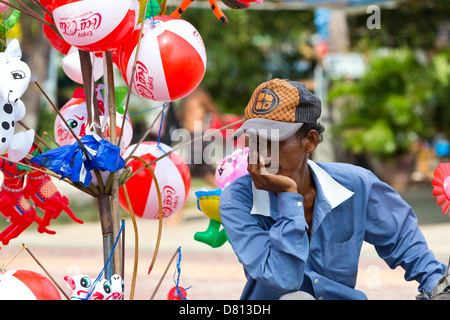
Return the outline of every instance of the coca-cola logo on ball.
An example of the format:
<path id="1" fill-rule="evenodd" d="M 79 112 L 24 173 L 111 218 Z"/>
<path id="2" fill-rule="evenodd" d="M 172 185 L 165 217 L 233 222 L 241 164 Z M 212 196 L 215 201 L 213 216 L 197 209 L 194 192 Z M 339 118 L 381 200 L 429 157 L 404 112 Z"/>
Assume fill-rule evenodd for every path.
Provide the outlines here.
<path id="1" fill-rule="evenodd" d="M 165 186 L 163 189 L 163 198 L 162 213 L 164 217 L 166 217 L 170 216 L 173 212 L 173 211 L 177 206 L 179 198 L 180 197 L 176 195 L 176 190 L 170 186 Z"/>
<path id="2" fill-rule="evenodd" d="M 136 67 L 136 73 L 134 81 L 134 87 L 137 91 L 139 95 L 147 99 L 149 99 L 154 100 L 154 92 L 153 94 L 154 87 L 153 85 L 154 79 L 148 75 L 148 70 L 145 65 L 141 62 L 137 60 Z"/>
<path id="3" fill-rule="evenodd" d="M 74 36 L 76 33 L 78 37 L 92 36 L 93 35 L 92 31 L 98 29 L 101 24 L 102 18 L 101 13 L 96 13 L 89 12 L 80 16 L 84 16 L 90 14 L 91 14 L 88 18 L 76 17 L 71 17 L 64 19 L 60 19 L 65 21 L 60 21 L 59 26 L 63 34 L 70 36 Z"/>
<path id="4" fill-rule="evenodd" d="M 69 44 L 83 50 L 94 52 L 101 52 L 116 49 L 128 41 L 137 20 L 139 4 L 139 0 L 53 0 L 53 15 L 54 23 L 63 39 Z"/>

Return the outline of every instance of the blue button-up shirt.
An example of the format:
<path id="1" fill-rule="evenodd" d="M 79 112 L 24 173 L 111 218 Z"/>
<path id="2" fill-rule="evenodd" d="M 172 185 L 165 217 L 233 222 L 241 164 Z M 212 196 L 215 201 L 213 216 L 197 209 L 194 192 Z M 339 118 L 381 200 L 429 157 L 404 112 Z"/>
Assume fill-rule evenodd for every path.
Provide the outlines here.
<path id="1" fill-rule="evenodd" d="M 445 273 L 446 266 L 435 259 L 417 225 L 417 219 L 411 208 L 394 189 L 382 182 L 368 170 L 348 164 L 334 163 L 319 163 L 307 161 L 317 187 L 310 240 L 307 235 L 308 226 L 305 220 L 302 195 L 288 192 L 278 194 L 256 189 L 249 174 L 238 178 L 222 191 L 220 202 L 220 214 L 231 245 L 242 264 L 248 280 L 240 299 L 277 299 L 283 294 L 299 290 L 306 291 L 318 299 L 368 299 L 364 293 L 355 289 L 360 253 L 363 241 L 374 245 L 378 254 L 392 269 L 400 265 L 405 271 L 405 280 L 418 280 L 420 292 L 431 290 Z"/>

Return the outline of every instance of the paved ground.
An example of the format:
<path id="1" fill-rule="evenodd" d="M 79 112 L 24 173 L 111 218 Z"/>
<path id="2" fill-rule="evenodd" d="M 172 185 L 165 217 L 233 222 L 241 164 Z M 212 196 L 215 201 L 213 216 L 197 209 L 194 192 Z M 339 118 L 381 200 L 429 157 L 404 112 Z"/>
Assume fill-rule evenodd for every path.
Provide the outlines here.
<path id="1" fill-rule="evenodd" d="M 228 243 L 219 248 L 213 249 L 202 243 L 196 242 L 193 238 L 194 232 L 206 230 L 209 221 L 197 210 L 185 211 L 184 220 L 179 226 L 164 222 L 160 251 L 153 271 L 148 277 L 147 272 L 153 253 L 158 228 L 157 221 L 138 220 L 139 248 L 139 258 L 137 284 L 134 299 L 150 299 L 170 259 L 180 245 L 182 252 L 180 286 L 191 287 L 188 291 L 188 300 L 207 300 L 238 299 L 245 281 L 241 266 Z M 71 293 L 63 279 L 64 275 L 83 273 L 95 278 L 103 268 L 101 228 L 99 222 L 92 222 L 81 225 L 73 223 L 51 226 L 56 235 L 39 234 L 33 228 L 25 232 L 17 239 L 0 249 L 0 267 L 11 261 L 6 269 L 27 269 L 43 273 L 41 269 L 24 249 L 12 262 L 11 260 L 20 250 L 23 241 L 61 286 L 66 293 Z M 378 258 L 374 250 L 368 246 L 364 246 L 362 252 L 357 287 L 365 292 L 370 299 L 410 300 L 415 298 L 417 284 L 406 282 L 401 269 L 390 270 L 384 262 Z M 450 252 L 448 241 L 450 233 L 450 221 L 424 224 L 420 226 L 431 248 L 441 262 L 447 263 Z M 134 253 L 134 234 L 131 221 L 126 220 L 126 236 L 125 277 L 126 289 L 125 298 L 129 299 Z M 156 294 L 155 299 L 165 299 L 168 292 L 174 285 L 173 275 L 176 269 L 175 261 L 171 266 Z"/>

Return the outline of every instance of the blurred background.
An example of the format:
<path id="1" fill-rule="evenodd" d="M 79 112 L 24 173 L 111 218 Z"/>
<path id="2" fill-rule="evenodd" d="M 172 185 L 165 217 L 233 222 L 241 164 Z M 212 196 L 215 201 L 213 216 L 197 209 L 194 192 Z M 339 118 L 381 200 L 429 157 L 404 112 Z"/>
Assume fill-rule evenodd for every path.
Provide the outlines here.
<path id="1" fill-rule="evenodd" d="M 354 0 L 310 0 L 298 1 L 266 0 L 260 4 L 252 2 L 248 9 L 231 9 L 219 1 L 219 5 L 228 19 L 228 25 L 218 20 L 206 0 L 195 0 L 181 16 L 198 30 L 206 47 L 207 61 L 206 73 L 200 85 L 208 94 L 217 112 L 209 112 L 204 120 L 204 128 L 218 128 L 217 114 L 221 114 L 230 122 L 243 116 L 245 107 L 253 91 L 260 83 L 276 77 L 285 78 L 302 82 L 321 99 L 323 111 L 320 121 L 326 128 L 323 141 L 312 156 L 315 161 L 343 161 L 366 167 L 395 188 L 414 209 L 421 225 L 447 224 L 449 217 L 442 214 L 432 194 L 431 180 L 438 164 L 450 161 L 450 0 L 406 0 L 376 1 Z M 60 108 L 70 100 L 75 89 L 81 85 L 70 80 L 61 68 L 62 54 L 51 47 L 42 30 L 42 23 L 23 14 L 14 28 L 5 30 L 6 39 L 18 38 L 23 52 L 23 58 L 50 97 Z M 56 114 L 36 87 L 30 85 L 22 98 L 27 108 L 25 123 L 40 135 L 53 136 Z M 161 104 L 132 95 L 129 109 L 134 131 L 132 143 L 137 142 L 156 116 L 154 108 Z M 70 198 L 70 206 L 77 216 L 86 222 L 99 220 L 96 200 L 60 184 L 61 192 Z M 185 226 L 194 221 L 196 227 L 206 225 L 206 217 L 199 213 L 194 191 L 211 187 L 204 178 L 192 177 L 190 195 L 183 211 Z M 183 127 L 183 104 L 190 96 L 171 103 L 174 128 Z M 168 0 L 166 14 L 173 12 L 182 1 Z M 71 222 L 67 215 L 61 215 L 56 224 Z M 124 85 L 121 75 L 117 71 L 116 86 Z M 7 10 L 0 18 L 7 19 L 13 10 Z M 190 229 L 185 231 L 190 237 L 194 234 Z M 1 228 L 7 224 L 1 221 Z"/>
<path id="2" fill-rule="evenodd" d="M 359 0 L 337 1 L 316 0 L 302 1 L 281 1 L 267 0 L 260 4 L 252 3 L 248 9 L 231 9 L 220 2 L 220 6 L 228 19 L 228 24 L 220 23 L 205 0 L 195 0 L 181 16 L 195 27 L 202 36 L 207 51 L 207 71 L 200 86 L 207 91 L 219 112 L 232 120 L 242 117 L 244 109 L 254 89 L 262 82 L 277 77 L 301 81 L 322 100 L 323 112 L 320 121 L 326 126 L 325 138 L 312 158 L 318 161 L 344 161 L 367 167 L 401 192 L 424 187 L 425 193 L 431 193 L 429 184 L 439 163 L 448 161 L 450 150 L 450 107 L 450 4 L 448 0 L 425 1 L 415 0 L 393 1 L 371 1 Z M 80 86 L 65 75 L 61 67 L 62 54 L 51 47 L 42 30 L 43 24 L 23 14 L 18 23 L 5 33 L 8 39 L 19 38 L 23 52 L 23 60 L 28 63 L 34 76 L 42 83 L 52 99 L 60 108 L 70 99 L 75 88 Z M 26 123 L 41 135 L 45 132 L 52 136 L 56 114 L 36 87 L 30 86 L 22 99 L 27 107 Z M 134 129 L 133 142 L 138 141 L 155 116 L 156 112 L 142 112 L 158 104 L 140 98 L 132 94 L 129 108 Z M 189 96 L 173 103 L 175 126 L 183 127 L 182 104 Z M 166 14 L 170 14 L 182 1 L 168 0 Z M 205 128 L 217 126 L 214 113 L 205 119 Z M 193 186 L 205 186 L 205 180 L 193 178 Z M 120 86 L 122 78 L 119 73 L 115 80 Z M 5 11 L 3 18 L 7 18 L 11 11 Z"/>

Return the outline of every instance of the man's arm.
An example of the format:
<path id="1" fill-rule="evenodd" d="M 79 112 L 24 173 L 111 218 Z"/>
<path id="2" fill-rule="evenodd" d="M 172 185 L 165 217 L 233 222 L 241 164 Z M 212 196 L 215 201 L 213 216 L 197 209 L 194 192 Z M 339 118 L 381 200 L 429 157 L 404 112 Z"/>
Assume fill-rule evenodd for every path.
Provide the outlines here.
<path id="1" fill-rule="evenodd" d="M 271 227 L 264 225 L 260 216 L 250 214 L 253 202 L 251 180 L 247 175 L 234 182 L 222 192 L 220 200 L 220 211 L 222 220 L 230 242 L 234 250 L 250 277 L 283 294 L 294 291 L 299 289 L 303 280 L 305 264 L 309 251 L 309 245 L 307 233 L 307 227 L 303 211 L 303 198 L 299 193 L 283 192 L 278 194 L 279 209 L 277 221 Z"/>
<path id="2" fill-rule="evenodd" d="M 428 247 L 425 239 L 417 224 L 417 218 L 412 209 L 400 196 L 396 191 L 386 184 L 380 181 L 372 173 L 369 177 L 369 182 L 372 186 L 369 196 L 369 201 L 367 209 L 365 240 L 374 245 L 380 257 L 383 258 L 392 269 L 398 266 L 404 267 L 406 280 L 415 280 L 419 282 L 419 292 L 432 290 L 444 273 L 446 266 L 438 261 Z"/>

